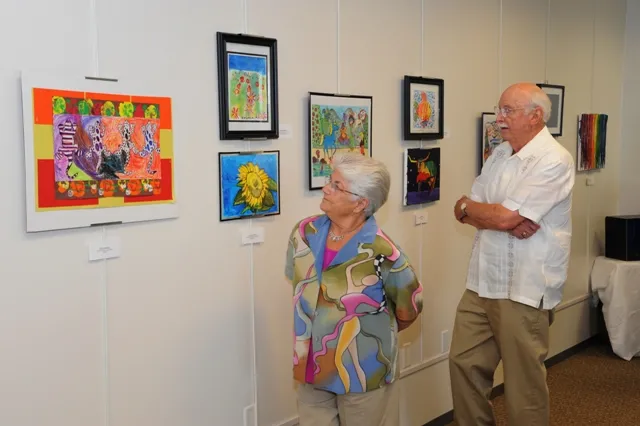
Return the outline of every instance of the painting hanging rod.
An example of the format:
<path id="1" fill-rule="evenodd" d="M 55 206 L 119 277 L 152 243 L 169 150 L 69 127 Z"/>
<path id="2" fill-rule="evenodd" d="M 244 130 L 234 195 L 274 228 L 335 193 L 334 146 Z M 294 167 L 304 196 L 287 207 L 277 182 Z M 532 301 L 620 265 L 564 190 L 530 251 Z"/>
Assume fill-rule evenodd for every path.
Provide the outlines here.
<path id="1" fill-rule="evenodd" d="M 314 92 L 309 92 L 310 95 L 320 95 L 330 97 L 335 97 L 356 98 L 362 98 L 363 96 L 364 95 L 355 94 L 335 93 Z"/>
<path id="2" fill-rule="evenodd" d="M 267 140 L 267 137 L 257 137 L 255 138 L 249 137 L 245 138 L 242 138 L 242 140 L 251 141 L 262 141 Z"/>
<path id="3" fill-rule="evenodd" d="M 261 38 L 267 38 L 263 35 L 254 34 L 244 33 L 237 33 L 238 36 L 249 36 Z"/>
<path id="4" fill-rule="evenodd" d="M 111 222 L 96 223 L 89 225 L 92 227 L 105 226 L 116 225 L 120 225 L 124 222 L 120 221 L 115 221 Z"/>
<path id="5" fill-rule="evenodd" d="M 118 79 L 112 78 L 95 77 L 89 76 L 85 76 L 85 79 L 90 80 L 99 81 L 114 82 L 118 82 Z"/>

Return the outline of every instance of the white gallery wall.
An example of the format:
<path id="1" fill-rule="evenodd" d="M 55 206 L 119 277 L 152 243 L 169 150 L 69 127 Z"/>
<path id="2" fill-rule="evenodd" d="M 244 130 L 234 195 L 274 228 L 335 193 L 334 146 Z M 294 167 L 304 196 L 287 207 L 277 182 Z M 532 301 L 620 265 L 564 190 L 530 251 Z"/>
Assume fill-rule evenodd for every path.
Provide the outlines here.
<path id="1" fill-rule="evenodd" d="M 15 426 L 175 426 L 249 426 L 257 405 L 258 426 L 295 425 L 295 396 L 291 380 L 291 290 L 283 280 L 284 255 L 290 228 L 302 217 L 318 212 L 321 193 L 307 191 L 307 92 L 318 91 L 373 95 L 373 155 L 387 163 L 395 180 L 387 205 L 378 214 L 379 223 L 408 253 L 425 287 L 422 319 L 403 334 L 402 364 L 403 426 L 419 426 L 451 409 L 446 347 L 442 346 L 442 333 L 452 329 L 456 305 L 462 292 L 474 232 L 452 218 L 454 201 L 469 191 L 478 166 L 478 117 L 495 106 L 500 91 L 517 80 L 566 85 L 563 144 L 575 156 L 578 113 L 609 113 L 606 169 L 577 175 L 574 197 L 574 232 L 570 270 L 564 300 L 552 329 L 552 356 L 592 335 L 588 272 L 595 257 L 603 252 L 604 215 L 616 214 L 630 185 L 619 172 L 621 163 L 638 177 L 635 163 L 621 152 L 622 116 L 635 123 L 625 122 L 625 147 L 634 146 L 637 107 L 623 86 L 623 79 L 637 93 L 637 54 L 628 53 L 639 42 L 637 30 L 627 30 L 626 70 L 623 74 L 626 0 L 340 0 L 324 2 L 293 0 L 134 0 L 3 1 L 0 19 L 0 83 L 4 160 L 0 173 L 5 193 L 0 204 L 0 424 Z M 136 80 L 156 88 L 157 96 L 172 95 L 178 219 L 108 227 L 25 234 L 24 145 L 19 75 L 22 69 Z M 216 31 L 262 35 L 278 39 L 280 123 L 291 127 L 291 137 L 272 141 L 219 141 Z M 418 208 L 402 208 L 402 151 L 422 144 L 401 140 L 401 85 L 404 74 L 445 79 L 445 139 L 421 145 L 441 147 L 441 201 Z M 217 153 L 251 149 L 280 149 L 282 214 L 267 218 L 219 223 Z M 86 242 L 103 234 L 121 239 L 121 257 L 90 264 Z M 241 245 L 240 230 L 248 225 L 265 229 L 265 242 L 253 247 Z M 416 228 L 413 214 L 428 213 L 428 224 Z M 638 3 L 629 9 L 639 18 Z"/>
<path id="2" fill-rule="evenodd" d="M 628 0 L 626 22 L 624 68 L 624 84 L 622 117 L 621 160 L 621 165 L 619 169 L 620 187 L 620 193 L 627 195 L 619 197 L 619 213 L 627 215 L 640 215 L 640 197 L 636 194 L 640 194 L 640 169 L 637 164 L 640 157 L 640 145 L 638 141 L 640 133 L 640 106 L 637 101 L 640 95 L 640 44 L 640 0 Z"/>

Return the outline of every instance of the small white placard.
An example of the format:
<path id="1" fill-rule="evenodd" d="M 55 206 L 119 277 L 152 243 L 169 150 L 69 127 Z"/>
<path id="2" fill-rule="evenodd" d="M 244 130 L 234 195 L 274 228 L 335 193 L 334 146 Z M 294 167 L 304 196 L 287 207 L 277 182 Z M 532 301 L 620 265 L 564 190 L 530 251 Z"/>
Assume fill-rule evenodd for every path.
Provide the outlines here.
<path id="1" fill-rule="evenodd" d="M 244 228 L 241 230 L 242 240 L 242 244 L 245 245 L 260 243 L 264 243 L 264 237 L 265 235 L 263 227 L 251 227 L 249 228 Z"/>
<path id="2" fill-rule="evenodd" d="M 104 238 L 98 237 L 91 240 L 89 244 L 89 260 L 91 261 L 102 260 L 112 258 L 120 257 L 121 253 L 121 242 L 119 237 L 112 236 Z"/>
<path id="3" fill-rule="evenodd" d="M 292 137 L 292 126 L 289 124 L 281 124 L 279 127 L 279 137 L 282 139 L 291 139 Z"/>
<path id="4" fill-rule="evenodd" d="M 443 139 L 447 139 L 450 138 L 450 133 L 449 131 L 445 129 L 443 133 Z"/>

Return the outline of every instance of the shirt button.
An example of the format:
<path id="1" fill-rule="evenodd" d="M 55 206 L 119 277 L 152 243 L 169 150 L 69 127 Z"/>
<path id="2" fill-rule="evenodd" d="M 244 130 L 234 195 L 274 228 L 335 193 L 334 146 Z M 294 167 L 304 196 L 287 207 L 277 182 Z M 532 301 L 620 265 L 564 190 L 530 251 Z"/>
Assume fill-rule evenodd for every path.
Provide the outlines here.
<path id="1" fill-rule="evenodd" d="M 513 265 L 515 264 L 511 261 L 507 264 L 511 267 L 515 266 Z"/>

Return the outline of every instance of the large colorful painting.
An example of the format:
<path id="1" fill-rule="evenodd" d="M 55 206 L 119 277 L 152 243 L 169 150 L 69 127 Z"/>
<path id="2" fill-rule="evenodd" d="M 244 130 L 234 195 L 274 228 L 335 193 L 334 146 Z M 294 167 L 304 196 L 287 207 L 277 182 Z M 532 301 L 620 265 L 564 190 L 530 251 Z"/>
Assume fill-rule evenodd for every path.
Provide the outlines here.
<path id="1" fill-rule="evenodd" d="M 608 114 L 581 114 L 578 118 L 578 134 L 577 171 L 584 171 L 604 168 L 606 161 L 606 142 L 608 118 Z"/>
<path id="2" fill-rule="evenodd" d="M 416 148 L 405 149 L 404 156 L 404 190 L 403 203 L 405 206 L 433 202 L 440 199 L 440 148 L 430 148 L 428 149 Z"/>
<path id="3" fill-rule="evenodd" d="M 484 112 L 482 113 L 480 151 L 480 170 L 495 148 L 500 145 L 503 141 L 501 134 L 500 127 L 497 122 L 495 113 Z"/>
<path id="4" fill-rule="evenodd" d="M 267 216 L 280 214 L 280 190 L 279 151 L 263 151 L 261 152 L 249 152 L 219 153 L 220 189 L 220 220 L 224 221 L 236 219 L 244 219 L 259 216 Z"/>
<path id="5" fill-rule="evenodd" d="M 244 139 L 274 139 L 279 138 L 277 58 L 277 40 L 269 38 L 217 32 L 218 54 L 218 72 L 220 135 L 221 140 Z"/>
<path id="6" fill-rule="evenodd" d="M 372 96 L 340 95 L 311 92 L 309 101 L 309 190 L 322 189 L 333 170 L 331 164 L 334 157 L 337 153 L 356 152 L 366 156 L 372 156 Z"/>
<path id="7" fill-rule="evenodd" d="M 431 140 L 442 139 L 444 135 L 444 81 L 441 79 L 427 78 L 410 76 L 404 76 L 403 104 L 404 138 L 408 140 Z"/>
<path id="8" fill-rule="evenodd" d="M 23 86 L 27 196 L 27 232 L 89 226 L 104 223 L 159 219 L 178 216 L 174 205 L 172 115 L 170 98 L 153 96 L 126 94 L 105 89 L 118 83 L 80 79 L 76 82 L 63 78 L 23 75 Z M 170 205 L 167 211 L 163 205 Z"/>

